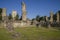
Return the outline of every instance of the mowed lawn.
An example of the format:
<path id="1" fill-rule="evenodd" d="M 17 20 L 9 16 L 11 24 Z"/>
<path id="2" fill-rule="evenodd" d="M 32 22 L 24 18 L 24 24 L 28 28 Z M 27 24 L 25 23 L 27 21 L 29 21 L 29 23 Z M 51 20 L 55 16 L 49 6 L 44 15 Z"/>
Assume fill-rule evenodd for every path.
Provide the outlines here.
<path id="1" fill-rule="evenodd" d="M 22 27 L 20 28 L 15 28 L 15 31 L 20 33 L 20 37 L 18 38 L 13 38 L 11 34 L 14 34 L 9 32 L 4 28 L 0 28 L 0 40 L 60 40 L 60 30 L 56 30 L 51 28 L 50 29 L 46 28 L 41 27 L 43 28 L 30 27 Z"/>

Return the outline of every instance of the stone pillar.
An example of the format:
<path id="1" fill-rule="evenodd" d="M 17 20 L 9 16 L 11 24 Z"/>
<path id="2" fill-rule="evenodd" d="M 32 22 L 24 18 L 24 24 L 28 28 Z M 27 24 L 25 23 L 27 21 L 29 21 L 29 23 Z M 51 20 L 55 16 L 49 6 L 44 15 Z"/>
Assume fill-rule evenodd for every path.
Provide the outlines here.
<path id="1" fill-rule="evenodd" d="M 22 2 L 22 21 L 26 21 L 26 6 L 24 2 Z"/>
<path id="2" fill-rule="evenodd" d="M 12 17 L 14 21 L 17 14 L 17 11 L 13 10 L 12 13 Z"/>
<path id="3" fill-rule="evenodd" d="M 48 21 L 48 17 L 46 15 L 46 21 Z"/>
<path id="4" fill-rule="evenodd" d="M 2 8 L 2 20 L 5 20 L 6 14 L 6 8 Z"/>
<path id="5" fill-rule="evenodd" d="M 7 23 L 6 25 L 7 20 L 6 9 L 7 8 L 2 8 L 2 17 L 3 25 L 6 29 L 6 27 Z"/>
<path id="6" fill-rule="evenodd" d="M 59 22 L 59 13 L 57 13 L 57 22 Z"/>
<path id="7" fill-rule="evenodd" d="M 53 12 L 50 12 L 50 22 L 53 23 Z"/>

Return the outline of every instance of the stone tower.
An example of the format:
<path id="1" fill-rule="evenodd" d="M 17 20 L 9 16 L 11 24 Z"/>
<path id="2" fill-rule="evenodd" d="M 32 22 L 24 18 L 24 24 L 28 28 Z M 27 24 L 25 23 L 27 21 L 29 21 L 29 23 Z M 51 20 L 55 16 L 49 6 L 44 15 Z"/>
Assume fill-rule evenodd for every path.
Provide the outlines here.
<path id="1" fill-rule="evenodd" d="M 52 24 L 53 20 L 53 12 L 51 10 L 50 15 L 50 21 Z"/>
<path id="2" fill-rule="evenodd" d="M 5 20 L 6 16 L 6 8 L 2 8 L 2 20 Z"/>
<path id="3" fill-rule="evenodd" d="M 22 21 L 26 21 L 26 6 L 24 2 L 22 2 Z"/>
<path id="4" fill-rule="evenodd" d="M 12 17 L 14 21 L 17 14 L 17 11 L 13 10 L 12 13 Z"/>

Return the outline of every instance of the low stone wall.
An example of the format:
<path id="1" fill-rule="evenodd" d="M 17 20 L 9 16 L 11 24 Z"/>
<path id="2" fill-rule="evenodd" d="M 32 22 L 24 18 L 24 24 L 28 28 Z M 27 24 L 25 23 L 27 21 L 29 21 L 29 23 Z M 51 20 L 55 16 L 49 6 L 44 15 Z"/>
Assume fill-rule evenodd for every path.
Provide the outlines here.
<path id="1" fill-rule="evenodd" d="M 13 27 L 25 27 L 29 25 L 29 24 L 23 22 L 19 23 L 18 22 L 14 22 L 13 25 Z"/>

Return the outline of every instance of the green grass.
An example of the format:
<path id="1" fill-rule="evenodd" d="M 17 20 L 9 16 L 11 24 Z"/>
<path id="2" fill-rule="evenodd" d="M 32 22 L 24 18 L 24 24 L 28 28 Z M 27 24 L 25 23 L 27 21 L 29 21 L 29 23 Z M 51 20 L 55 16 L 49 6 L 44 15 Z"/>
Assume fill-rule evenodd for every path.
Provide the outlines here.
<path id="1" fill-rule="evenodd" d="M 22 27 L 20 28 L 15 28 L 15 31 L 20 33 L 20 35 L 19 39 L 17 39 L 17 40 L 55 40 L 60 40 L 60 31 L 54 30 L 51 28 L 50 29 L 46 28 L 42 28 L 30 27 Z M 0 28 L 0 40 L 15 40 L 17 38 L 13 39 L 11 35 L 13 33 L 8 32 L 6 29 L 2 28 Z"/>

